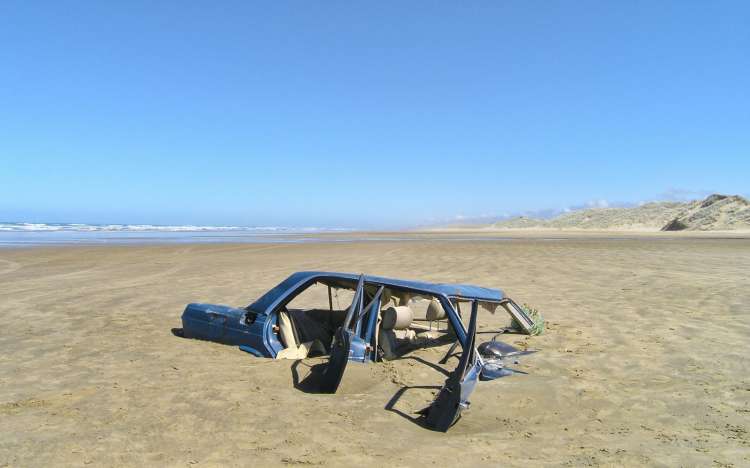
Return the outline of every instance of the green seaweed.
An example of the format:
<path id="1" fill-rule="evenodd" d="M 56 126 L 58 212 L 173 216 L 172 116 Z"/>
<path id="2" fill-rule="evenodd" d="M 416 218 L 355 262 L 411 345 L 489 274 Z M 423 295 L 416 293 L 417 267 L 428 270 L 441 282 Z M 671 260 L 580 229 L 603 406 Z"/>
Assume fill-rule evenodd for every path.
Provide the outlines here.
<path id="1" fill-rule="evenodd" d="M 526 315 L 533 321 L 533 325 L 530 330 L 530 335 L 539 335 L 543 334 L 545 327 L 544 317 L 538 309 L 532 307 L 525 303 L 521 306 Z"/>

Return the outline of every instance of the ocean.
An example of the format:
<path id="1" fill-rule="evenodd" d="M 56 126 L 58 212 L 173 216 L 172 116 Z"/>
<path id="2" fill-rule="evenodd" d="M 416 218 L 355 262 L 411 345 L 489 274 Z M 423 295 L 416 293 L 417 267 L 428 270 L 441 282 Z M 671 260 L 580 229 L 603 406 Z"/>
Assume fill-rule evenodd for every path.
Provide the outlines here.
<path id="1" fill-rule="evenodd" d="M 0 247 L 12 247 L 51 245 L 133 244 L 174 243 L 210 243 L 233 242 L 262 243 L 288 243 L 336 241 L 335 233 L 346 234 L 355 229 L 306 227 L 297 228 L 272 226 L 260 227 L 227 226 L 171 225 L 130 224 L 37 223 L 0 222 Z M 316 237 L 315 234 L 326 234 L 325 239 Z"/>

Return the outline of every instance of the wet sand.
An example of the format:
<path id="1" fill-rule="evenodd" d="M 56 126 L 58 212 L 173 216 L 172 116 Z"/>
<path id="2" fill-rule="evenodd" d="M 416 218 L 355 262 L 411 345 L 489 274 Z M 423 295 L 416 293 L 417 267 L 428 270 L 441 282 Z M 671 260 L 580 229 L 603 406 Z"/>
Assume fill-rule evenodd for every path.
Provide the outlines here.
<path id="1" fill-rule="evenodd" d="M 750 462 L 750 240 L 640 236 L 610 239 L 593 236 L 546 241 L 543 234 L 531 239 L 452 241 L 430 240 L 277 245 L 245 244 L 68 247 L 0 250 L 0 466 L 99 465 L 190 465 L 271 466 L 289 464 L 423 466 L 567 465 L 748 466 Z M 324 359 L 295 362 L 257 359 L 233 347 L 174 337 L 185 303 L 201 301 L 243 306 L 296 270 L 354 271 L 439 282 L 463 282 L 501 288 L 511 297 L 539 308 L 549 323 L 545 334 L 538 337 L 510 336 L 506 341 L 540 350 L 522 360 L 518 368 L 529 373 L 478 384 L 470 410 L 446 435 L 429 431 L 414 423 L 414 412 L 427 405 L 445 377 L 436 363 L 448 347 L 424 349 L 398 361 L 350 367 L 339 395 L 308 394 L 303 383 L 311 367 Z"/>

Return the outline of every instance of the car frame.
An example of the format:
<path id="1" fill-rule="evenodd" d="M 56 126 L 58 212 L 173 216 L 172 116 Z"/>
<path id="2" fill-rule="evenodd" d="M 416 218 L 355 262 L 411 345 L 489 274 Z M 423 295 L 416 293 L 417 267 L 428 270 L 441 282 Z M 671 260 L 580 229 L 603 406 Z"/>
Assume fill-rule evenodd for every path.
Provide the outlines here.
<path id="1" fill-rule="evenodd" d="M 455 342 L 449 354 L 460 344 L 462 350 L 458 365 L 449 375 L 434 401 L 423 413 L 426 427 L 445 432 L 458 418 L 462 410 L 469 406 L 469 398 L 478 380 L 490 380 L 508 374 L 497 372 L 497 366 L 486 362 L 476 350 L 477 318 L 479 303 L 502 308 L 511 316 L 512 331 L 531 335 L 535 324 L 526 312 L 500 290 L 470 285 L 433 283 L 386 278 L 372 275 L 317 271 L 304 271 L 293 274 L 246 307 L 241 308 L 201 303 L 190 303 L 184 310 L 182 318 L 184 336 L 239 346 L 242 350 L 259 357 L 301 359 L 316 345 L 308 343 L 299 343 L 293 329 L 286 305 L 312 285 L 319 284 L 327 285 L 331 316 L 336 312 L 341 321 L 322 351 L 330 355 L 320 386 L 320 391 L 333 393 L 337 390 L 349 362 L 365 363 L 383 360 L 382 349 L 384 343 L 377 344 L 386 314 L 404 306 L 394 306 L 383 312 L 384 292 L 403 297 L 430 297 L 442 308 L 442 318 L 449 322 Z M 346 311 L 334 311 L 331 295 L 331 288 L 347 288 L 354 292 L 353 300 Z M 462 321 L 461 302 L 471 302 L 471 310 L 467 325 Z M 435 305 L 436 314 L 441 314 Z"/>

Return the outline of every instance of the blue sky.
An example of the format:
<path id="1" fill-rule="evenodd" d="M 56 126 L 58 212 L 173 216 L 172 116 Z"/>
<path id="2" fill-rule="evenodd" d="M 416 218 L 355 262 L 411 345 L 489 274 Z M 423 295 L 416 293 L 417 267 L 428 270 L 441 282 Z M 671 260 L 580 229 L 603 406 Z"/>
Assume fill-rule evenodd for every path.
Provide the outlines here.
<path id="1" fill-rule="evenodd" d="M 3 1 L 0 11 L 0 221 L 387 227 L 447 219 L 570 207 L 596 201 L 633 202 L 716 191 L 748 194 L 750 175 L 750 2 L 639 1 L 393 2 L 139 2 Z"/>

